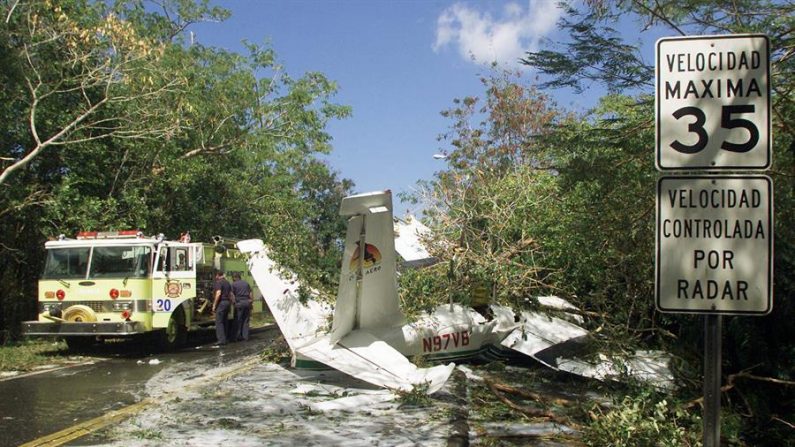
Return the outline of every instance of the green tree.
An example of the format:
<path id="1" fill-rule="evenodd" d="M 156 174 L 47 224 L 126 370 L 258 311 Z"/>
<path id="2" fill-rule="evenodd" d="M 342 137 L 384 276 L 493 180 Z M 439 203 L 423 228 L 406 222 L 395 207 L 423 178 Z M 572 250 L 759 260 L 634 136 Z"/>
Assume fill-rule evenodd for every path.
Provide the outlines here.
<path id="1" fill-rule="evenodd" d="M 420 193 L 412 198 L 424 203 L 426 216 L 432 220 L 437 240 L 433 241 L 435 254 L 450 262 L 429 271 L 446 283 L 445 275 L 450 278 L 451 293 L 456 300 L 469 304 L 473 288 L 491 287 L 498 301 L 507 304 L 521 304 L 531 295 L 549 292 L 563 292 L 554 278 L 560 274 L 557 268 L 548 265 L 539 249 L 543 232 L 536 229 L 546 225 L 543 213 L 536 212 L 559 200 L 553 184 L 555 168 L 548 148 L 541 141 L 551 129 L 570 118 L 557 110 L 549 98 L 534 88 L 523 86 L 519 73 L 499 73 L 482 79 L 486 96 L 483 100 L 473 97 L 455 100 L 452 108 L 441 113 L 452 121 L 449 130 L 439 138 L 451 145 L 447 153 L 448 169 L 438 173 L 436 179 L 421 184 Z M 437 290 L 436 304 L 448 299 L 448 291 Z M 428 302 L 423 307 L 432 307 Z"/>
<path id="2" fill-rule="evenodd" d="M 176 0 L 157 3 L 164 9 L 155 11 L 142 1 L 90 2 L 58 2 L 67 19 L 61 19 L 53 5 L 43 1 L 6 2 L 5 16 L 14 24 L 0 34 L 0 57 L 22 68 L 1 73 L 7 81 L 0 90 L 2 118 L 3 156 L 15 163 L 35 141 L 31 130 L 44 135 L 43 128 L 65 128 L 92 103 L 88 98 L 110 98 L 25 162 L 15 167 L 0 191 L 0 227 L 4 235 L 0 266 L 7 287 L 2 291 L 0 329 L 14 337 L 20 320 L 35 318 L 36 281 L 41 267 L 44 241 L 61 233 L 71 235 L 80 230 L 136 228 L 173 237 L 188 229 L 196 240 L 207 240 L 214 235 L 238 238 L 261 237 L 272 247 L 274 256 L 321 287 L 334 287 L 338 243 L 333 235 L 340 234 L 342 222 L 333 210 L 353 186 L 317 158 L 331 150 L 330 137 L 325 130 L 327 121 L 347 117 L 350 110 L 331 101 L 337 87 L 320 73 L 308 73 L 299 78 L 290 77 L 271 49 L 250 45 L 245 55 L 186 42 L 183 31 L 195 21 L 223 19 L 229 14 L 204 2 Z M 157 49 L 153 57 L 133 61 L 95 95 L 85 80 L 95 59 L 67 59 L 71 53 L 103 55 L 94 45 L 111 42 L 80 41 L 74 50 L 66 37 L 46 42 L 48 52 L 67 54 L 55 62 L 74 61 L 75 76 L 51 66 L 52 75 L 41 77 L 41 92 L 54 92 L 41 101 L 32 101 L 27 85 L 34 70 L 25 55 L 35 35 L 24 31 L 40 8 L 53 16 L 53 28 L 75 22 L 86 29 L 110 21 L 126 35 Z M 36 127 L 17 118 L 29 116 L 31 102 L 35 102 Z M 132 96 L 159 86 L 166 86 L 136 101 Z M 81 88 L 61 90 L 66 78 Z"/>
<path id="3" fill-rule="evenodd" d="M 531 295 L 553 292 L 569 299 L 588 314 L 587 324 L 603 336 L 597 339 L 604 349 L 628 350 L 641 346 L 665 348 L 678 355 L 678 374 L 685 387 L 678 399 L 693 399 L 700 395 L 702 325 L 694 317 L 656 313 L 653 303 L 655 198 L 653 81 L 654 67 L 644 62 L 640 41 L 627 41 L 618 27 L 637 22 L 640 32 L 669 30 L 671 34 L 762 33 L 770 36 L 773 80 L 773 167 L 769 172 L 775 183 L 775 292 L 773 313 L 765 317 L 726 318 L 724 369 L 732 386 L 727 395 L 732 405 L 727 408 L 742 423 L 723 432 L 730 438 L 758 445 L 791 445 L 793 364 L 793 236 L 795 153 L 793 133 L 793 4 L 762 1 L 716 2 L 591 1 L 570 7 L 559 25 L 570 41 L 547 43 L 541 51 L 527 54 L 523 61 L 542 74 L 538 90 L 499 74 L 486 79 L 484 100 L 472 97 L 454 101 L 453 108 L 443 113 L 453 123 L 440 140 L 447 145 L 448 169 L 438 173 L 414 198 L 426 202 L 428 219 L 437 233 L 435 251 L 446 263 L 424 273 L 405 276 L 406 300 L 428 308 L 449 298 L 444 289 L 428 285 L 453 283 L 453 298 L 467 303 L 473 283 L 492 283 L 497 301 L 518 304 Z M 565 113 L 538 92 L 563 87 L 581 93 L 596 83 L 608 91 L 595 109 L 581 116 Z M 416 297 L 423 292 L 435 294 L 435 303 Z"/>
<path id="4" fill-rule="evenodd" d="M 624 100 L 623 111 L 599 109 L 599 116 L 610 119 L 610 125 L 586 129 L 578 139 L 591 140 L 590 149 L 572 155 L 561 175 L 577 191 L 593 194 L 610 181 L 605 175 L 612 175 L 629 184 L 638 182 L 644 186 L 635 188 L 640 201 L 631 196 L 606 208 L 608 215 L 617 204 L 627 211 L 629 240 L 645 251 L 651 247 L 651 224 L 631 219 L 637 209 L 650 210 L 652 203 L 650 177 L 654 177 L 652 166 L 654 114 L 651 109 L 654 68 L 640 57 L 640 42 L 629 42 L 617 31 L 619 23 L 637 23 L 639 32 L 652 31 L 657 35 L 698 35 L 752 33 L 765 34 L 770 38 L 773 112 L 773 166 L 769 173 L 775 185 L 775 235 L 774 310 L 769 316 L 726 318 L 724 372 L 734 378 L 741 372 L 751 368 L 756 379 L 732 380 L 733 387 L 728 396 L 745 402 L 732 409 L 746 415 L 741 437 L 755 445 L 779 445 L 792 442 L 791 425 L 780 420 L 791 421 L 795 411 L 792 392 L 794 340 L 792 295 L 795 291 L 792 280 L 794 254 L 793 213 L 795 209 L 795 130 L 793 126 L 795 79 L 793 61 L 793 31 L 795 6 L 790 2 L 747 0 L 728 3 L 717 1 L 595 1 L 569 8 L 567 17 L 560 22 L 561 28 L 572 36 L 570 41 L 557 44 L 551 42 L 541 51 L 529 53 L 523 61 L 546 76 L 541 88 L 564 87 L 582 91 L 588 84 L 597 83 L 612 91 L 632 96 Z M 628 286 L 626 298 L 611 294 L 632 309 L 635 321 L 647 321 L 674 334 L 680 352 L 695 360 L 701 347 L 701 326 L 691 317 L 661 316 L 651 309 L 651 292 L 640 302 Z M 644 266 L 622 275 L 638 285 L 652 277 L 648 260 Z M 592 168 L 611 161 L 599 154 L 608 144 L 618 149 L 612 162 L 619 170 L 611 172 Z M 625 170 L 639 154 L 638 147 L 647 155 L 633 176 Z M 617 220 L 611 224 L 599 226 L 598 234 L 619 229 Z M 639 259 L 623 256 L 616 259 L 616 265 L 621 266 Z M 768 383 L 783 379 L 788 385 L 758 387 L 760 383 Z M 700 363 L 695 362 L 692 374 L 697 377 Z M 570 272 L 577 277 L 583 266 Z M 586 167 L 589 172 L 575 169 L 578 165 Z M 606 197 L 603 192 L 593 197 Z M 585 239 L 593 239 L 580 231 Z"/>
<path id="5" fill-rule="evenodd" d="M 16 118 L 26 120 L 27 135 L 4 150 L 0 184 L 5 183 L 11 174 L 25 166 L 47 149 L 69 145 L 76 145 L 107 137 L 128 138 L 157 138 L 175 132 L 175 123 L 170 120 L 150 120 L 153 114 L 163 114 L 173 109 L 155 109 L 158 99 L 181 88 L 180 79 L 170 78 L 156 68 L 164 48 L 161 44 L 137 32 L 130 23 L 105 8 L 102 3 L 36 1 L 6 2 L 6 27 L 2 38 L 6 46 L 5 54 L 14 82 L 8 90 L 15 109 L 21 113 Z M 68 108 L 53 107 L 65 103 L 71 104 Z"/>
<path id="6" fill-rule="evenodd" d="M 652 294 L 653 265 L 648 261 L 653 250 L 654 172 L 645 144 L 653 138 L 653 130 L 641 125 L 621 140 L 626 125 L 617 116 L 634 123 L 647 118 L 631 99 L 619 96 L 606 96 L 590 121 L 561 111 L 535 88 L 523 86 L 520 78 L 502 74 L 485 79 L 485 98 L 483 107 L 475 97 L 455 101 L 455 107 L 443 113 L 454 120 L 450 132 L 441 137 L 450 143 L 449 168 L 423 187 L 426 215 L 433 220 L 439 240 L 435 247 L 440 258 L 453 260 L 453 272 L 460 277 L 453 284 L 456 296 L 467 302 L 472 286 L 483 283 L 492 284 L 498 302 L 523 305 L 528 297 L 551 293 L 562 295 L 590 313 L 593 327 L 609 328 L 618 347 L 638 343 L 657 327 L 647 301 Z"/>

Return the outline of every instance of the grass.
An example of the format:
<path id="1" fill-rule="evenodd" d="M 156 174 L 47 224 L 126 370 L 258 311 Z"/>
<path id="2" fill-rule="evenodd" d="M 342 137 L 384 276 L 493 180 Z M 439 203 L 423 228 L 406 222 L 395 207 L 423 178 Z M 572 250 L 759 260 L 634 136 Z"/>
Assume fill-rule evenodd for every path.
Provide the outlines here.
<path id="1" fill-rule="evenodd" d="M 30 371 L 44 365 L 69 363 L 68 362 L 75 359 L 72 355 L 70 358 L 67 346 L 64 341 L 40 340 L 25 340 L 27 341 L 15 342 L 0 346 L 0 371 Z"/>

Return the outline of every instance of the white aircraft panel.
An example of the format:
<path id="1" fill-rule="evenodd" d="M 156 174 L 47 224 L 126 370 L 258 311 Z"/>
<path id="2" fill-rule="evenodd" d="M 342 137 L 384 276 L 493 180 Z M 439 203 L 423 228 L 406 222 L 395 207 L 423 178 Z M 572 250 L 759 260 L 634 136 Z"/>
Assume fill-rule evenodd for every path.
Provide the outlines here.
<path id="1" fill-rule="evenodd" d="M 290 348 L 294 351 L 299 347 L 312 341 L 322 334 L 318 334 L 318 329 L 325 326 L 331 312 L 330 308 L 315 300 L 309 300 L 306 304 L 302 304 L 298 297 L 299 282 L 286 272 L 281 272 L 275 262 L 268 257 L 267 250 L 259 239 L 237 242 L 240 250 L 251 255 L 248 262 L 249 269 L 267 304 Z"/>
<path id="2" fill-rule="evenodd" d="M 335 344 L 329 337 L 325 337 L 307 346 L 300 348 L 298 352 L 307 357 L 325 364 L 368 383 L 395 390 L 410 391 L 415 387 L 427 384 L 429 394 L 438 391 L 444 384 L 454 369 L 455 364 L 442 365 L 430 368 L 418 368 L 394 348 L 365 331 L 354 331 Z"/>
<path id="3" fill-rule="evenodd" d="M 408 216 L 405 220 L 398 220 L 395 225 L 395 249 L 405 262 L 411 264 L 419 263 L 421 265 L 423 261 L 430 261 L 432 257 L 420 240 L 421 237 L 426 235 L 431 231 L 418 220 L 412 216 Z"/>
<path id="4" fill-rule="evenodd" d="M 530 356 L 547 366 L 558 369 L 553 365 L 539 358 L 536 354 L 548 348 L 575 338 L 587 335 L 588 331 L 576 325 L 555 317 L 537 313 L 521 312 L 522 318 L 519 327 L 514 330 L 500 343 L 504 346 Z"/>

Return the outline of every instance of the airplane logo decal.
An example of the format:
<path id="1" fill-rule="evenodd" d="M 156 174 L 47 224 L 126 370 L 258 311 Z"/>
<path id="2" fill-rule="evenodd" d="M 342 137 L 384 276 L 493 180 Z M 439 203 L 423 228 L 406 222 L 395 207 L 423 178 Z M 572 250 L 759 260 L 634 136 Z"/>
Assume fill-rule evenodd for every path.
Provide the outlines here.
<path id="1" fill-rule="evenodd" d="M 363 269 L 368 270 L 380 264 L 382 256 L 377 247 L 366 242 L 366 247 L 364 255 L 363 265 Z M 357 241 L 357 246 L 351 258 L 350 265 L 350 270 L 356 270 L 358 267 L 359 257 L 361 252 L 359 242 Z"/>

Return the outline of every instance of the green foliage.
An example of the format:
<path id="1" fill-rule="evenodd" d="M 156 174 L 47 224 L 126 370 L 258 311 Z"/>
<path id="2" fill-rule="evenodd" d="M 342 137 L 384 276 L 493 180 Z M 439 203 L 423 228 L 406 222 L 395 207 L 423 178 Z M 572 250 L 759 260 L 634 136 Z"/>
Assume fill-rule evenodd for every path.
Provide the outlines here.
<path id="1" fill-rule="evenodd" d="M 428 392 L 428 384 L 419 384 L 421 385 L 416 385 L 409 391 L 396 390 L 397 400 L 400 406 L 425 407 L 432 405 L 432 399 Z"/>
<path id="2" fill-rule="evenodd" d="M 431 366 L 426 355 L 422 354 L 420 354 L 409 357 L 409 361 L 413 364 L 419 368 L 426 368 Z"/>
<path id="3" fill-rule="evenodd" d="M 409 321 L 414 321 L 421 313 L 432 311 L 436 306 L 449 300 L 449 296 L 455 286 L 450 284 L 445 278 L 444 274 L 439 271 L 440 263 L 425 269 L 408 269 L 401 272 L 399 276 L 399 292 L 401 303 L 401 309 Z"/>
<path id="4" fill-rule="evenodd" d="M 528 52 L 522 62 L 537 68 L 543 75 L 550 75 L 548 80 L 539 85 L 541 89 L 554 88 L 570 88 L 579 93 L 583 93 L 589 84 L 596 82 L 602 84 L 612 92 L 623 92 L 639 88 L 653 86 L 654 69 L 644 64 L 635 45 L 626 43 L 622 32 L 614 28 L 621 15 L 610 15 L 607 21 L 607 8 L 603 9 L 597 8 L 580 10 L 570 5 L 567 10 L 568 15 L 560 21 L 559 26 L 570 34 L 571 41 L 563 44 L 550 42 L 537 52 Z M 615 2 L 591 2 L 611 4 Z"/>
<path id="5" fill-rule="evenodd" d="M 795 241 L 795 131 L 791 124 L 795 115 L 795 59 L 792 55 L 795 10 L 791 4 L 761 0 L 743 0 L 728 11 L 717 1 L 695 2 L 595 1 L 569 6 L 568 15 L 559 24 L 568 41 L 549 43 L 523 60 L 541 73 L 541 88 L 564 87 L 579 91 L 596 82 L 606 87 L 611 94 L 600 99 L 599 106 L 582 116 L 567 114 L 519 77 L 500 72 L 484 79 L 484 96 L 454 100 L 452 109 L 442 112 L 452 123 L 439 139 L 448 145 L 448 168 L 422 184 L 413 199 L 426 205 L 426 219 L 435 231 L 433 251 L 454 273 L 446 278 L 442 268 L 421 272 L 400 282 L 409 287 L 403 299 L 424 309 L 451 299 L 468 305 L 473 287 L 483 283 L 493 285 L 493 301 L 523 305 L 530 296 L 553 293 L 568 299 L 588 314 L 586 325 L 600 333 L 594 340 L 600 349 L 628 351 L 639 347 L 663 348 L 676 354 L 681 384 L 692 393 L 700 388 L 702 327 L 697 317 L 657 313 L 654 307 L 654 222 L 657 173 L 654 168 L 653 68 L 640 58 L 639 45 L 616 29 L 634 21 L 659 35 L 763 33 L 770 37 L 773 92 L 773 166 L 769 173 L 775 185 L 774 312 L 764 317 L 725 318 L 724 373 L 731 374 L 751 368 L 758 376 L 791 382 L 795 370 L 793 313 Z M 737 381 L 728 393 L 733 424 L 726 434 L 754 445 L 787 445 L 793 438 L 779 419 L 790 421 L 795 413 L 793 389 L 786 385 L 755 387 L 750 383 Z M 604 421 L 609 424 L 642 424 L 648 439 L 654 439 L 654 419 L 664 410 L 642 396 L 626 402 L 625 409 Z M 658 432 L 675 435 L 677 425 Z M 451 291 L 446 293 L 441 285 L 450 283 Z"/>
<path id="6" fill-rule="evenodd" d="M 132 431 L 130 435 L 135 439 L 151 441 L 162 441 L 164 440 L 162 432 L 158 430 L 150 428 L 141 428 Z"/>
<path id="7" fill-rule="evenodd" d="M 0 148 L 0 168 L 9 173 L 0 193 L 0 231 L 5 235 L 0 256 L 0 274 L 7 285 L 0 299 L 0 339 L 18 336 L 18 321 L 34 318 L 36 281 L 43 262 L 43 242 L 60 234 L 73 235 L 78 231 L 138 228 L 148 234 L 162 233 L 171 238 L 189 230 L 196 241 L 209 241 L 214 234 L 235 238 L 262 237 L 280 263 L 301 275 L 312 287 L 334 290 L 344 222 L 335 210 L 353 186 L 317 157 L 332 150 L 326 123 L 349 116 L 350 108 L 332 102 L 337 85 L 318 72 L 293 79 L 279 63 L 272 48 L 249 44 L 245 55 L 185 42 L 186 29 L 194 22 L 225 19 L 229 13 L 204 1 L 167 0 L 156 10 L 139 1 L 105 2 L 24 0 L 5 3 L 1 10 L 11 20 L 0 32 L 0 57 L 9 69 L 0 74 L 0 108 L 4 146 Z M 119 46 L 118 77 L 111 77 L 108 97 L 97 77 L 109 61 L 95 56 L 112 44 Z M 80 125 L 67 126 L 88 107 L 82 98 L 95 98 L 98 105 Z M 81 41 L 86 31 L 111 26 L 107 39 Z M 30 54 L 30 42 L 47 33 L 64 37 L 47 41 Z M 27 89 L 33 72 L 41 75 L 39 90 Z M 34 128 L 42 139 L 55 135 L 61 139 L 38 146 Z M 40 34 L 31 34 L 29 20 L 39 20 Z M 104 123 L 104 133 L 90 123 Z M 58 129 L 69 129 L 59 137 Z M 135 99 L 146 97 L 145 105 Z"/>
<path id="8" fill-rule="evenodd" d="M 259 354 L 259 358 L 262 362 L 278 364 L 285 363 L 289 363 L 291 356 L 291 352 L 283 336 L 279 335 L 266 346 Z"/>
<path id="9" fill-rule="evenodd" d="M 632 333 L 654 327 L 651 298 L 653 294 L 653 265 L 648 259 L 653 250 L 655 173 L 650 165 L 651 157 L 647 150 L 653 138 L 653 130 L 648 119 L 651 108 L 622 97 L 608 97 L 603 100 L 592 122 L 565 122 L 552 137 L 557 144 L 553 148 L 558 164 L 558 174 L 555 179 L 560 196 L 557 210 L 551 213 L 539 210 L 543 214 L 550 214 L 547 224 L 540 234 L 542 250 L 548 263 L 564 273 L 561 277 L 571 293 L 577 295 L 576 304 L 608 317 L 598 324 L 605 324 L 618 333 Z"/>
<path id="10" fill-rule="evenodd" d="M 4 9 L 7 25 L 2 31 L 3 53 L 12 71 L 5 94 L 10 109 L 17 113 L 8 117 L 24 121 L 25 125 L 3 149 L 4 158 L 0 171 L 0 183 L 5 183 L 44 154 L 66 147 L 114 137 L 134 140 L 158 138 L 172 134 L 176 128 L 180 109 L 165 103 L 163 99 L 179 93 L 184 85 L 184 79 L 170 76 L 160 66 L 165 49 L 162 43 L 142 33 L 103 3 L 74 0 L 54 2 L 50 0 L 30 0 L 6 3 Z"/>
<path id="11" fill-rule="evenodd" d="M 622 246 L 636 246 L 639 253 L 651 253 L 652 226 L 642 213 L 652 208 L 653 146 L 650 101 L 643 93 L 651 90 L 652 67 L 633 59 L 637 45 L 624 43 L 614 29 L 619 20 L 636 19 L 658 35 L 699 35 L 741 33 L 766 34 L 770 40 L 773 99 L 773 167 L 767 174 L 773 178 L 775 191 L 774 306 L 772 313 L 765 317 L 734 317 L 725 319 L 724 370 L 728 375 L 751 367 L 760 376 L 792 381 L 793 377 L 793 307 L 791 298 L 795 292 L 791 278 L 795 264 L 793 255 L 795 196 L 795 130 L 791 124 L 795 111 L 795 99 L 792 94 L 795 83 L 795 60 L 792 55 L 795 8 L 791 3 L 762 0 L 745 0 L 734 3 L 729 12 L 720 1 L 656 2 L 589 2 L 574 10 L 560 26 L 572 35 L 571 40 L 528 55 L 524 62 L 545 72 L 547 85 L 578 87 L 597 81 L 612 91 L 639 93 L 618 110 L 615 100 L 602 101 L 602 108 L 596 111 L 603 120 L 576 132 L 587 143 L 573 153 L 561 175 L 576 195 L 589 191 L 599 200 L 600 215 L 584 221 L 583 225 L 596 229 L 592 234 L 607 236 L 604 245 L 586 244 L 587 254 L 599 249 L 593 260 L 596 269 L 615 268 L 616 273 L 589 273 L 581 267 L 569 270 L 566 276 L 585 291 L 603 289 L 606 293 L 590 294 L 588 304 L 606 310 L 614 309 L 609 320 L 623 319 L 627 327 L 672 334 L 678 338 L 672 347 L 666 338 L 655 340 L 686 358 L 698 357 L 702 334 L 692 318 L 657 314 L 651 308 L 651 264 L 638 256 L 626 256 Z M 741 428 L 729 433 L 756 445 L 784 445 L 793 443 L 792 433 L 782 434 L 776 415 L 795 415 L 795 397 L 790 386 L 756 387 L 743 382 L 726 394 L 733 404 L 731 414 L 753 415 L 742 419 Z M 560 238 L 599 241 L 581 230 L 562 234 Z M 571 152 L 573 140 L 567 139 L 561 146 L 562 151 Z M 584 287 L 590 275 L 598 287 Z M 619 192 L 623 199 L 614 201 L 609 191 Z M 615 156 L 610 159 L 604 148 L 615 148 Z M 647 159 L 640 164 L 634 159 L 642 154 Z M 610 186 L 611 178 L 626 185 Z M 599 36 L 612 41 L 604 46 Z M 698 371 L 688 371 L 687 376 L 698 376 Z M 623 228 L 620 219 L 610 215 L 625 216 Z M 616 240 L 624 230 L 625 236 Z"/>
<path id="12" fill-rule="evenodd" d="M 614 400 L 607 410 L 601 405 L 594 405 L 589 413 L 592 419 L 583 431 L 583 441 L 590 446 L 631 447 L 645 445 L 649 446 L 672 447 L 693 446 L 700 445 L 700 417 L 685 410 L 680 404 L 663 399 L 657 394 L 648 391 L 644 391 Z"/>
<path id="13" fill-rule="evenodd" d="M 440 172 L 436 180 L 425 184 L 416 199 L 425 203 L 425 214 L 433 226 L 436 240 L 431 241 L 433 253 L 450 266 L 444 272 L 440 269 L 418 274 L 418 278 L 429 276 L 439 279 L 448 276 L 443 285 L 451 288 L 447 294 L 441 293 L 428 285 L 429 278 L 414 280 L 431 295 L 406 294 L 408 303 L 423 299 L 422 308 L 434 307 L 426 295 L 439 304 L 450 299 L 463 304 L 474 304 L 473 291 L 486 287 L 497 301 L 504 304 L 518 304 L 534 293 L 553 291 L 560 292 L 553 279 L 560 272 L 544 264 L 539 252 L 539 233 L 533 229 L 547 225 L 543 211 L 556 201 L 554 172 L 548 150 L 534 138 L 527 138 L 528 134 L 537 137 L 549 132 L 549 128 L 562 119 L 543 94 L 519 84 L 520 76 L 504 73 L 482 80 L 487 94 L 483 106 L 478 107 L 479 100 L 472 98 L 454 101 L 454 107 L 443 114 L 453 119 L 449 132 L 441 137 L 453 146 L 448 155 L 450 170 Z"/>
<path id="14" fill-rule="evenodd" d="M 472 290 L 482 283 L 492 286 L 493 301 L 513 306 L 533 306 L 526 298 L 549 293 L 566 296 L 583 309 L 609 317 L 590 321 L 594 326 L 609 329 L 613 340 L 632 340 L 632 336 L 653 326 L 649 298 L 652 294 L 653 265 L 648 262 L 648 254 L 653 252 L 653 225 L 655 172 L 648 165 L 651 158 L 645 149 L 654 136 L 647 114 L 651 108 L 623 96 L 606 97 L 591 121 L 557 112 L 546 97 L 502 75 L 486 80 L 486 105 L 475 113 L 476 100 L 470 99 L 447 115 L 455 117 L 451 133 L 444 137 L 452 143 L 450 170 L 440 173 L 437 180 L 427 185 L 423 199 L 432 204 L 426 211 L 436 230 L 435 254 L 452 264 L 447 295 L 432 286 L 443 281 L 439 269 L 401 279 L 401 286 L 409 285 L 406 295 L 423 310 L 450 298 L 463 304 L 471 304 Z M 476 115 L 488 116 L 492 119 L 473 124 Z M 519 138 L 533 128 L 533 137 Z"/>

